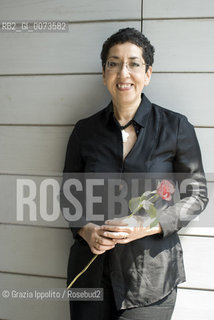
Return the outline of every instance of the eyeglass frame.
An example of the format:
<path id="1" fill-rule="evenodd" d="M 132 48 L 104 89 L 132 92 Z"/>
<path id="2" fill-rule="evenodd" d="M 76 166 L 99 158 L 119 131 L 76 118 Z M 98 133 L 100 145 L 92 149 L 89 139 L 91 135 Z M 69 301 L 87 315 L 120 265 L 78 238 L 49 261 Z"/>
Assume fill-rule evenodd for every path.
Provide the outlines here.
<path id="1" fill-rule="evenodd" d="M 127 69 L 129 73 L 137 73 L 136 71 L 132 70 L 129 69 L 129 62 L 124 62 L 120 61 L 119 64 L 120 62 L 120 69 L 118 70 L 113 70 L 109 68 L 108 69 L 107 63 L 108 65 L 108 58 L 105 63 L 104 62 L 103 67 L 106 67 L 108 71 L 116 73 L 117 72 L 121 71 L 124 64 L 126 65 L 126 69 Z M 149 66 L 149 65 L 140 61 L 139 62 L 143 64 L 140 66 Z"/>

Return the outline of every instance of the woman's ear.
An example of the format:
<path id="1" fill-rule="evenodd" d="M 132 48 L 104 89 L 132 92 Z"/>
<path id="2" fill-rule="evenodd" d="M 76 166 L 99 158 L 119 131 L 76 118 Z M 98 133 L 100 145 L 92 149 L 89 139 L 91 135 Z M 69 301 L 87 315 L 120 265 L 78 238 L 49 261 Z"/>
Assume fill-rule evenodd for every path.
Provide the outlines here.
<path id="1" fill-rule="evenodd" d="M 145 86 L 147 86 L 150 82 L 151 77 L 152 73 L 152 66 L 149 66 L 147 72 L 145 74 Z"/>

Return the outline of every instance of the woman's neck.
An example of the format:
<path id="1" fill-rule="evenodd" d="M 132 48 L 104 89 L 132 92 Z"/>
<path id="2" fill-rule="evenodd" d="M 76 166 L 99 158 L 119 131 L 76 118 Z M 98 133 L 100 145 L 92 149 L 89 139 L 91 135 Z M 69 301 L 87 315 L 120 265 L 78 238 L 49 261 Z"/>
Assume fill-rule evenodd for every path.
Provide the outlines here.
<path id="1" fill-rule="evenodd" d="M 124 125 L 130 121 L 134 116 L 139 106 L 141 99 L 138 104 L 132 105 L 125 105 L 113 104 L 114 113 L 115 117 L 121 125 Z"/>

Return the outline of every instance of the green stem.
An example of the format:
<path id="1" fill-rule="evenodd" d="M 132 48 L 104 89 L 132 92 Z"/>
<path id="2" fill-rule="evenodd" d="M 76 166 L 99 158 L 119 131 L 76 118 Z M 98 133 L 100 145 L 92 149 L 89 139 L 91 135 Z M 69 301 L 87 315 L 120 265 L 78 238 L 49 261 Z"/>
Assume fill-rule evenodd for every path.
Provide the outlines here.
<path id="1" fill-rule="evenodd" d="M 151 221 L 150 228 L 151 228 L 155 227 L 155 225 L 156 227 L 159 222 L 157 218 L 155 218 L 155 219 L 152 223 Z"/>
<path id="2" fill-rule="evenodd" d="M 76 281 L 88 268 L 97 257 L 99 255 L 94 255 L 94 256 L 89 262 L 83 270 L 73 279 L 67 288 L 68 289 L 70 289 L 72 286 Z"/>
<path id="3" fill-rule="evenodd" d="M 128 217 L 130 218 L 131 217 L 142 208 L 142 204 L 140 204 Z"/>
<path id="4" fill-rule="evenodd" d="M 148 198 L 148 201 L 152 200 L 154 198 L 157 198 L 158 200 L 159 196 L 158 194 L 154 194 L 149 200 Z M 157 199 L 155 199 L 155 200 L 156 200 Z"/>

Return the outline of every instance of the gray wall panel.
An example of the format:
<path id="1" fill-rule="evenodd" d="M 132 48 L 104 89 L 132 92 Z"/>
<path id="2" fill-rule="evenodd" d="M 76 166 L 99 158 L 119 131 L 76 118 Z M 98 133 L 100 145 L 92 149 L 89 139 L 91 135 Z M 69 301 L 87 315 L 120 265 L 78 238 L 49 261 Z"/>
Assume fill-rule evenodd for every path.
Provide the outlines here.
<path id="1" fill-rule="evenodd" d="M 175 18 L 190 17 L 214 17 L 214 5 L 213 1 L 205 0 L 202 2 L 199 0 L 189 0 L 187 1 L 183 0 L 179 1 L 173 0 L 163 0 L 159 1 L 153 0 L 143 0 L 143 17 L 148 19 L 149 18 L 172 18 L 177 17 Z"/>
<path id="2" fill-rule="evenodd" d="M 0 60 L 2 63 L 1 70 L 1 74 L 35 74 L 76 73 L 101 72 L 100 53 L 103 43 L 109 35 L 121 28 L 128 26 L 134 27 L 140 30 L 141 24 L 138 22 L 129 21 L 131 22 L 86 23 L 72 24 L 69 28 L 69 32 L 65 33 L 38 33 L 26 34 L 22 33 L 18 34 L 9 33 L 5 34 L 0 31 L 0 40 L 2 49 L 0 52 Z"/>
<path id="3" fill-rule="evenodd" d="M 165 20 L 143 21 L 143 32 L 147 35 L 151 42 L 155 46 L 156 52 L 155 56 L 156 60 L 154 67 L 154 71 L 165 72 L 172 71 L 181 72 L 194 72 L 198 71 L 203 72 L 214 72 L 214 49 L 212 40 L 214 37 L 214 19 L 199 20 L 196 19 L 192 20 Z"/>
<path id="4" fill-rule="evenodd" d="M 9 20 L 13 19 L 20 20 L 26 19 L 27 20 L 64 20 L 73 21 L 102 20 L 125 19 L 141 19 L 141 0 L 134 0 L 130 1 L 116 0 L 118 1 L 110 0 L 107 1 L 103 0 L 81 0 L 77 1 L 63 0 L 59 1 L 55 0 L 50 1 L 46 0 L 41 1 L 27 0 L 18 1 L 14 0 L 6 1 L 8 0 L 2 0 L 1 3 L 0 19 L 5 20 Z"/>

